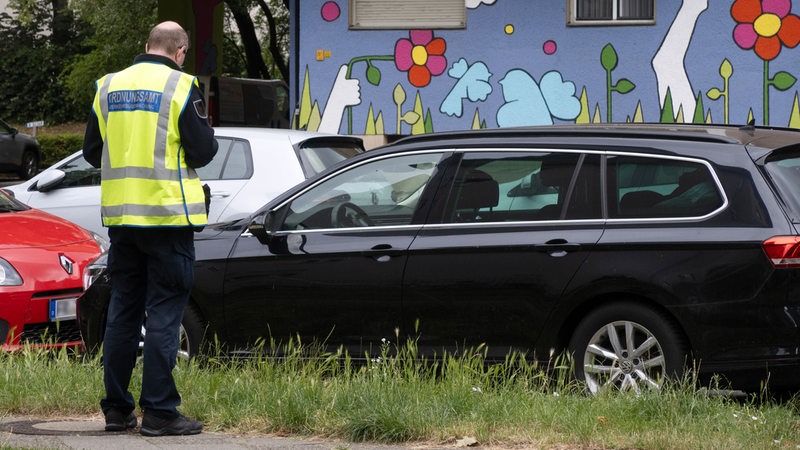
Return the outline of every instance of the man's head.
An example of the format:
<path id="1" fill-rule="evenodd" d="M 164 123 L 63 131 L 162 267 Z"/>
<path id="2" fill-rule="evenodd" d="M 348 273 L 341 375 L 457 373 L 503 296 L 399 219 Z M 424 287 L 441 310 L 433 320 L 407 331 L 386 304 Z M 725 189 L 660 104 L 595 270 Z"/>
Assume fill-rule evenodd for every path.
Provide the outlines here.
<path id="1" fill-rule="evenodd" d="M 146 53 L 165 56 L 176 62 L 179 66 L 183 66 L 186 53 L 189 47 L 189 38 L 187 33 L 178 23 L 171 21 L 167 21 L 157 24 L 151 31 L 148 38 L 145 49 Z"/>

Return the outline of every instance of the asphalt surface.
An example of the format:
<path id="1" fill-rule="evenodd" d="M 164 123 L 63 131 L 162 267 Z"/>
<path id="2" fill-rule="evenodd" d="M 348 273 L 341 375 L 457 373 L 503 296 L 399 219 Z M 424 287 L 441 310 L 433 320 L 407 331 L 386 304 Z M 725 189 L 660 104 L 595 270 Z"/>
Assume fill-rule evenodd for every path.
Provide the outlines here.
<path id="1" fill-rule="evenodd" d="M 61 449 L 115 449 L 138 450 L 173 449 L 188 450 L 268 449 L 337 450 L 386 450 L 437 449 L 456 448 L 464 444 L 454 444 L 446 446 L 385 445 L 305 438 L 285 437 L 269 435 L 244 436 L 214 432 L 204 432 L 198 435 L 186 436 L 147 437 L 139 434 L 138 429 L 124 432 L 104 432 L 104 420 L 98 414 L 98 418 L 80 419 L 42 419 L 22 417 L 0 419 L 0 448 Z"/>

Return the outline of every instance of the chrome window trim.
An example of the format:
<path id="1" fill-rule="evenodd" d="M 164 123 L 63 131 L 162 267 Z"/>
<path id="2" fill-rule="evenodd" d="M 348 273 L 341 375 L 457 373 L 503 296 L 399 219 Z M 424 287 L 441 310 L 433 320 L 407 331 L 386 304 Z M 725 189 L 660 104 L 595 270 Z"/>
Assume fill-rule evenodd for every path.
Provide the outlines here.
<path id="1" fill-rule="evenodd" d="M 482 147 L 480 148 L 442 148 L 392 153 L 363 160 L 356 164 L 345 167 L 318 180 L 293 196 L 271 209 L 278 210 L 313 188 L 335 176 L 365 164 L 390 158 L 422 154 L 439 153 L 443 155 L 450 153 L 462 153 L 466 155 L 472 153 L 570 153 L 597 154 L 603 156 L 627 156 L 681 161 L 701 164 L 709 170 L 722 200 L 721 206 L 705 215 L 699 216 L 672 217 L 622 218 L 573 219 L 534 221 L 504 221 L 468 223 L 446 223 L 399 225 L 380 225 L 365 227 L 332 228 L 297 230 L 278 230 L 275 234 L 288 234 L 299 233 L 366 230 L 383 230 L 414 228 L 476 227 L 519 226 L 566 224 L 574 225 L 597 224 L 678 223 L 700 222 L 716 216 L 728 207 L 729 201 L 716 172 L 709 161 L 697 158 L 673 155 L 664 155 L 635 151 L 627 152 L 625 151 L 557 148 L 543 147 L 528 148 L 514 147 Z"/>
<path id="2" fill-rule="evenodd" d="M 389 230 L 420 229 L 425 225 L 419 224 L 412 224 L 410 225 L 393 225 L 379 226 L 357 227 L 329 228 L 304 229 L 298 230 L 279 230 L 274 232 L 275 235 L 306 234 L 315 233 L 347 232 L 370 230 L 379 230 L 383 232 Z"/>

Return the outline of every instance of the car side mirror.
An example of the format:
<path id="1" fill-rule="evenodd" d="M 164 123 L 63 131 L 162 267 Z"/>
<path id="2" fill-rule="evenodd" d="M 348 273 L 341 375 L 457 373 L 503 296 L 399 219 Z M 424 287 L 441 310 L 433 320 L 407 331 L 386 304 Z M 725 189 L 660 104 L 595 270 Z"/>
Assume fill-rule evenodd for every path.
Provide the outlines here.
<path id="1" fill-rule="evenodd" d="M 269 245 L 272 239 L 274 230 L 271 229 L 274 225 L 275 211 L 271 210 L 264 214 L 256 217 L 248 227 L 249 232 L 257 238 L 262 245 Z"/>
<path id="2" fill-rule="evenodd" d="M 42 173 L 37 181 L 36 186 L 37 190 L 41 192 L 45 192 L 49 191 L 53 189 L 65 179 L 66 174 L 63 170 L 57 169 L 52 169 L 46 171 Z"/>

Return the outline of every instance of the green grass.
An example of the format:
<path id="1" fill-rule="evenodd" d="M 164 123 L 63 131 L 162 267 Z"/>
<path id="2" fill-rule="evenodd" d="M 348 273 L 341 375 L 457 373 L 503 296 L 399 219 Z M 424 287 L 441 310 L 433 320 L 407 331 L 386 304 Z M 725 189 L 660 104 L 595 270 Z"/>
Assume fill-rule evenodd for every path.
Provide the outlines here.
<path id="1" fill-rule="evenodd" d="M 356 364 L 344 353 L 309 356 L 309 349 L 295 344 L 288 347 L 288 357 L 274 358 L 266 356 L 243 360 L 209 357 L 178 365 L 174 373 L 183 398 L 182 413 L 204 421 L 207 430 L 240 433 L 271 433 L 338 438 L 353 441 L 426 443 L 455 445 L 457 440 L 472 436 L 482 445 L 533 447 L 576 446 L 594 448 L 679 449 L 800 449 L 800 399 L 773 401 L 763 395 L 740 399 L 705 395 L 692 378 L 666 384 L 662 390 L 639 393 L 609 393 L 592 397 L 569 378 L 569 360 L 556 357 L 550 367 L 538 367 L 513 354 L 502 364 L 484 365 L 482 348 L 461 356 L 445 356 L 434 361 L 419 361 L 413 342 L 396 348 L 389 344 L 366 364 Z M 64 351 L 51 353 L 29 349 L 11 354 L 0 354 L 0 417 L 19 415 L 48 416 L 96 416 L 103 392 L 101 359 L 75 357 Z M 131 388 L 137 398 L 141 373 L 137 367 Z"/>

